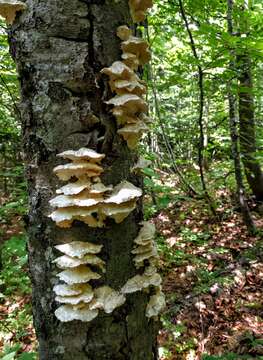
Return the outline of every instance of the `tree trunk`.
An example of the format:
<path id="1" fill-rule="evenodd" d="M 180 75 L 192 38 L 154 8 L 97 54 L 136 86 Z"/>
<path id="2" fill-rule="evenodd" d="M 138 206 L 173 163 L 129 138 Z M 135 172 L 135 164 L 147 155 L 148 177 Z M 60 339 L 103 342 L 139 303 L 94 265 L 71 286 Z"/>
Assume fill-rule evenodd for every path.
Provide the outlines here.
<path id="1" fill-rule="evenodd" d="M 256 136 L 255 131 L 254 108 L 254 101 L 253 88 L 250 57 L 247 53 L 243 55 L 239 55 L 237 59 L 239 68 L 239 108 L 240 130 L 240 145 L 243 163 L 247 180 L 250 187 L 257 201 L 263 201 L 263 174 L 259 163 L 256 158 Z"/>
<path id="2" fill-rule="evenodd" d="M 229 105 L 229 123 L 231 142 L 231 149 L 234 165 L 235 176 L 236 184 L 237 201 L 242 213 L 244 223 L 246 224 L 249 233 L 255 233 L 255 227 L 247 202 L 243 180 L 238 139 L 238 123 L 236 101 L 236 96 L 233 92 L 233 80 L 230 80 L 229 83 L 228 95 Z M 233 22 L 232 18 L 233 14 L 233 0 L 227 0 L 227 14 L 228 32 L 230 36 L 233 36 Z M 236 69 L 234 61 L 234 51 L 230 52 L 231 59 L 229 63 L 229 69 L 231 74 L 235 72 Z"/>
<path id="3" fill-rule="evenodd" d="M 64 0 L 59 2 L 52 0 L 27 0 L 28 8 L 13 25 L 10 34 L 10 47 L 12 55 L 17 64 L 21 85 L 21 110 L 23 121 L 23 134 L 30 207 L 28 222 L 29 240 L 28 244 L 30 268 L 33 288 L 33 303 L 34 323 L 39 343 L 40 360 L 128 359 L 139 360 L 156 359 L 156 322 L 145 317 L 145 310 L 148 297 L 146 293 L 138 292 L 127 297 L 126 303 L 109 315 L 102 312 L 96 319 L 89 323 L 77 321 L 65 323 L 59 322 L 53 314 L 57 306 L 54 300 L 53 287 L 57 270 L 52 262 L 55 258 L 53 245 L 70 241 L 89 241 L 103 245 L 102 257 L 107 265 L 105 277 L 98 284 L 106 284 L 116 289 L 120 289 L 128 279 L 136 274 L 131 255 L 133 241 L 138 232 L 138 224 L 142 219 L 141 203 L 120 225 L 110 220 L 103 229 L 93 229 L 81 222 L 75 222 L 71 229 L 59 229 L 48 217 L 51 211 L 49 200 L 53 197 L 59 182 L 51 171 L 60 162 L 56 158 L 56 154 L 65 150 L 89 147 L 107 155 L 103 164 L 105 170 L 102 177 L 104 184 L 117 184 L 125 179 L 142 188 L 142 181 L 140 177 L 131 175 L 130 168 L 135 160 L 135 156 L 116 133 L 115 120 L 103 102 L 111 96 L 107 81 L 100 73 L 101 69 L 120 59 L 120 42 L 115 35 L 117 26 L 131 23 L 127 0 L 121 0 L 117 2 Z"/>
<path id="4" fill-rule="evenodd" d="M 242 160 L 245 170 L 246 177 L 249 185 L 257 201 L 263 202 L 263 174 L 259 163 L 256 158 L 256 142 L 255 125 L 254 110 L 255 112 L 254 101 L 253 86 L 250 55 L 246 49 L 240 49 L 237 56 L 239 87 L 239 110 L 240 132 L 240 149 L 242 156 Z M 247 33 L 248 31 L 247 21 L 245 16 L 241 16 L 240 29 L 241 33 Z M 244 3 L 243 11 L 247 10 L 248 5 L 245 0 Z"/>

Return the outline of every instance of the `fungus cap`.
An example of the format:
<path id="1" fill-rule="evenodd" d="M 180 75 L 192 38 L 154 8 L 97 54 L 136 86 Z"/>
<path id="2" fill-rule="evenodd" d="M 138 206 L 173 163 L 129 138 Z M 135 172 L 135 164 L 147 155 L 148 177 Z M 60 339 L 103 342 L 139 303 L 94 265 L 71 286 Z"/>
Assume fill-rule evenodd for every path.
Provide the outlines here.
<path id="1" fill-rule="evenodd" d="M 117 93 L 117 95 L 122 95 L 127 94 L 127 93 L 136 95 L 141 96 L 146 93 L 146 87 L 140 82 L 135 78 L 136 79 L 127 80 L 117 79 L 113 81 L 110 81 L 110 86 L 112 91 Z"/>
<path id="2" fill-rule="evenodd" d="M 76 206 L 77 207 L 86 207 L 86 208 L 98 205 L 102 200 L 103 202 L 103 197 L 100 196 L 95 198 L 90 198 L 89 195 L 89 191 L 83 191 L 82 193 L 74 196 L 74 197 L 70 195 L 59 195 L 54 198 L 50 200 L 50 205 L 53 207 L 61 208 L 72 207 Z"/>
<path id="3" fill-rule="evenodd" d="M 152 0 L 129 0 L 129 4 L 132 18 L 135 23 L 137 22 L 141 22 L 145 19 L 146 13 L 147 10 L 153 6 L 153 4 Z"/>
<path id="4" fill-rule="evenodd" d="M 165 302 L 165 298 L 164 294 L 160 291 L 157 292 L 157 293 L 151 296 L 146 308 L 146 316 L 150 318 L 150 317 L 154 317 L 159 315 L 160 312 L 164 309 L 166 304 Z"/>
<path id="5" fill-rule="evenodd" d="M 71 195 L 75 195 L 81 193 L 83 190 L 88 189 L 91 187 L 91 183 L 89 179 L 81 179 L 77 181 L 76 182 L 67 184 L 56 190 L 57 195 L 58 194 Z"/>
<path id="6" fill-rule="evenodd" d="M 85 283 L 89 281 L 90 280 L 95 280 L 100 278 L 101 276 L 98 274 L 92 271 L 91 269 L 84 265 L 80 265 L 79 267 L 71 269 L 65 270 L 61 272 L 56 275 L 57 276 L 66 283 L 71 285 L 72 284 L 76 284 Z"/>
<path id="7" fill-rule="evenodd" d="M 123 60 L 123 63 L 133 70 L 137 71 L 139 64 L 140 66 L 139 60 L 136 55 L 137 54 L 127 53 L 129 52 L 124 52 L 121 56 Z"/>
<path id="8" fill-rule="evenodd" d="M 131 252 L 133 254 L 142 254 L 147 253 L 151 251 L 152 251 L 153 245 L 151 239 L 149 242 L 143 245 L 140 245 L 134 248 Z"/>
<path id="9" fill-rule="evenodd" d="M 103 286 L 94 290 L 94 299 L 90 305 L 90 309 L 103 309 L 107 314 L 112 313 L 115 309 L 116 308 L 124 304 L 126 300 L 125 296 L 117 291 L 116 291 L 108 286 Z"/>
<path id="10" fill-rule="evenodd" d="M 127 124 L 116 132 L 120 135 L 127 141 L 127 144 L 130 149 L 134 149 L 137 145 L 143 133 L 148 130 L 148 128 L 143 121 L 138 121 L 137 123 L 131 124 Z"/>
<path id="11" fill-rule="evenodd" d="M 126 65 L 121 61 L 115 61 L 111 66 L 107 68 L 103 68 L 101 71 L 101 73 L 108 75 L 112 80 L 117 79 L 129 79 L 133 77 L 134 77 L 134 72 Z"/>
<path id="12" fill-rule="evenodd" d="M 128 40 L 121 42 L 121 46 L 123 53 L 130 53 L 135 54 L 138 59 L 140 65 L 143 65 L 149 62 L 151 58 L 151 54 L 150 52 L 148 43 L 144 40 L 140 38 L 132 36 L 127 39 Z"/>
<path id="13" fill-rule="evenodd" d="M 118 37 L 122 40 L 127 40 L 132 34 L 132 30 L 127 27 L 126 25 L 122 25 L 117 28 L 117 32 L 116 33 Z"/>
<path id="14" fill-rule="evenodd" d="M 65 284 L 58 284 L 53 287 L 53 290 L 57 296 L 74 296 L 79 295 L 91 287 L 87 284 L 75 284 L 71 285 Z"/>
<path id="15" fill-rule="evenodd" d="M 55 316 L 62 322 L 67 322 L 75 320 L 79 320 L 84 322 L 88 322 L 93 320 L 93 319 L 97 317 L 98 313 L 98 310 L 90 310 L 88 304 L 84 307 L 80 308 L 67 304 L 68 305 L 63 305 L 58 308 L 55 312 Z"/>
<path id="16" fill-rule="evenodd" d="M 155 225 L 148 221 L 143 221 L 139 224 L 143 226 L 142 227 L 139 232 L 138 236 L 135 238 L 134 242 L 139 245 L 145 245 L 149 240 L 154 238 L 156 229 L 155 230 Z"/>
<path id="17" fill-rule="evenodd" d="M 84 291 L 80 294 L 73 296 L 61 296 L 59 295 L 55 297 L 55 300 L 58 302 L 67 304 L 76 305 L 82 302 L 87 303 L 91 302 L 94 296 L 94 293 L 92 287 L 87 284 L 87 286 Z"/>
<path id="18" fill-rule="evenodd" d="M 115 107 L 111 110 L 117 121 L 118 125 L 123 125 L 132 123 L 133 124 L 138 122 L 139 121 L 140 121 L 139 117 L 126 111 L 128 110 L 122 107 Z"/>
<path id="19" fill-rule="evenodd" d="M 0 0 L 0 15 L 5 18 L 6 22 L 11 25 L 14 21 L 16 16 L 16 14 L 18 11 L 22 11 L 26 9 L 28 7 L 27 6 L 24 2 L 15 0 Z"/>
<path id="20" fill-rule="evenodd" d="M 90 194 L 103 194 L 113 190 L 113 186 L 111 185 L 107 186 L 106 187 L 103 183 L 99 182 L 95 184 L 92 184 L 89 190 Z"/>
<path id="21" fill-rule="evenodd" d="M 88 242 L 75 241 L 67 244 L 57 245 L 54 247 L 61 252 L 69 256 L 74 257 L 81 258 L 87 254 L 96 254 L 100 252 L 102 248 L 102 245 L 99 245 Z"/>
<path id="22" fill-rule="evenodd" d="M 99 175 L 103 172 L 103 168 L 94 163 L 82 162 L 72 162 L 74 163 L 70 163 L 63 165 L 59 165 L 54 168 L 53 171 L 58 177 L 60 179 L 66 181 L 73 177 L 77 177 L 78 178 L 84 175 L 88 176 L 89 177 L 94 177 Z"/>
<path id="23" fill-rule="evenodd" d="M 112 105 L 118 107 L 123 107 L 129 112 L 134 114 L 140 112 L 147 112 L 148 108 L 148 106 L 146 102 L 141 98 L 137 95 L 133 94 L 126 94 L 122 95 L 118 95 L 108 101 L 106 101 L 106 104 Z"/>
<path id="24" fill-rule="evenodd" d="M 85 255 L 81 258 L 77 258 L 71 257 L 67 255 L 64 255 L 54 260 L 54 262 L 58 267 L 62 269 L 73 268 L 86 264 L 97 266 L 101 268 L 103 271 L 105 263 L 103 260 L 102 260 L 97 256 L 93 254 L 88 254 L 86 255 Z"/>
<path id="25" fill-rule="evenodd" d="M 110 217 L 114 219 L 116 223 L 121 223 L 136 207 L 136 201 L 134 200 L 131 201 L 126 203 L 120 204 L 107 204 L 103 205 L 102 211 L 104 215 Z"/>
<path id="26" fill-rule="evenodd" d="M 145 260 L 149 259 L 153 257 L 157 257 L 158 255 L 157 251 L 155 247 L 152 247 L 151 250 L 143 253 L 138 253 L 134 258 L 134 262 L 139 263 L 140 263 Z"/>
<path id="27" fill-rule="evenodd" d="M 144 274 L 141 275 L 137 275 L 128 280 L 124 286 L 122 287 L 121 292 L 124 294 L 136 292 L 149 287 L 150 286 L 160 286 L 160 285 L 162 281 L 160 276 L 158 273 L 154 273 L 154 274 L 149 276 Z"/>
<path id="28" fill-rule="evenodd" d="M 104 199 L 104 203 L 108 204 L 110 203 L 119 205 L 120 204 L 128 202 L 132 200 L 135 200 L 142 196 L 142 190 L 131 183 L 127 181 L 123 181 L 115 187 L 110 197 L 108 197 L 105 201 Z"/>
<path id="29" fill-rule="evenodd" d="M 85 148 L 80 148 L 80 149 L 73 151 L 75 150 L 68 150 L 61 153 L 56 156 L 61 157 L 65 159 L 69 159 L 73 161 L 83 160 L 87 160 L 92 163 L 99 162 L 105 157 L 105 154 L 100 154 L 95 151 L 91 149 Z"/>
<path id="30" fill-rule="evenodd" d="M 50 214 L 50 218 L 55 221 L 57 226 L 64 228 L 70 227 L 73 221 L 76 220 L 82 221 L 91 227 L 103 227 L 104 225 L 103 221 L 104 219 L 103 215 L 99 215 L 99 211 L 98 207 L 94 206 L 94 207 L 85 208 L 75 207 L 64 208 L 60 208 L 54 211 Z"/>

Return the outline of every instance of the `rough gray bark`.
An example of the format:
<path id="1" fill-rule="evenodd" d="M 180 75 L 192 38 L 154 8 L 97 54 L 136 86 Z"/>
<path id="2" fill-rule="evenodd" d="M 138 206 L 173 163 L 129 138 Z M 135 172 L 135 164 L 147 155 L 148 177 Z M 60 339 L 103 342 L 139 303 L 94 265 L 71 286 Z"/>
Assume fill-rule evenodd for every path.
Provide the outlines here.
<path id="1" fill-rule="evenodd" d="M 80 222 L 75 222 L 71 229 L 60 229 L 47 217 L 51 211 L 48 201 L 53 197 L 59 181 L 52 173 L 52 168 L 62 162 L 56 158 L 56 154 L 67 149 L 76 149 L 85 146 L 106 154 L 106 159 L 103 163 L 105 170 L 102 180 L 106 184 L 116 184 L 125 178 L 138 186 L 142 186 L 141 179 L 130 174 L 130 167 L 135 160 L 135 155 L 128 150 L 126 145 L 116 134 L 115 121 L 104 103 L 111 95 L 105 78 L 100 74 L 100 70 L 120 58 L 120 43 L 115 34 L 117 26 L 130 23 L 130 18 L 127 0 L 113 1 L 55 0 L 27 0 L 28 10 L 17 18 L 10 32 L 10 47 L 12 55 L 17 64 L 21 85 L 21 110 L 23 122 L 23 136 L 30 205 L 28 221 L 29 240 L 28 244 L 30 268 L 33 288 L 33 302 L 34 322 L 39 342 L 40 360 L 93 360 L 114 359 L 151 360 L 157 358 L 155 345 L 156 325 L 145 317 L 145 311 L 148 295 L 139 292 L 127 297 L 127 303 L 109 315 L 102 313 L 91 323 L 74 322 L 62 323 L 55 318 L 54 311 L 58 304 L 54 303 L 53 285 L 57 281 L 55 275 L 58 271 L 52 262 L 55 256 L 54 245 L 71 240 L 90 241 L 104 245 L 101 257 L 107 262 L 107 271 L 104 278 L 94 284 L 107 284 L 116 289 L 120 288 L 135 272 L 131 256 L 133 241 L 138 231 L 138 224 L 142 219 L 141 205 L 122 223 L 118 225 L 109 220 L 105 229 L 92 229 Z"/>

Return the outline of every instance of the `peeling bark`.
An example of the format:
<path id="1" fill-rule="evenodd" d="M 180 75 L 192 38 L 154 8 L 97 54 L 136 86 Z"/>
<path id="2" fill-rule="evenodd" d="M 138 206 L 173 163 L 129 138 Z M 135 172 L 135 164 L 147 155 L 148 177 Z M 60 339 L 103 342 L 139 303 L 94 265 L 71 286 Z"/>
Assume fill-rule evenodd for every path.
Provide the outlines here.
<path id="1" fill-rule="evenodd" d="M 145 310 L 149 295 L 141 292 L 128 296 L 126 303 L 109 316 L 101 312 L 98 318 L 89 323 L 78 322 L 62 323 L 55 318 L 54 311 L 58 305 L 54 300 L 53 285 L 58 282 L 55 275 L 58 271 L 52 262 L 56 256 L 54 245 L 63 243 L 70 240 L 88 241 L 104 245 L 101 258 L 107 262 L 107 270 L 104 278 L 92 284 L 96 286 L 106 284 L 118 290 L 132 276 L 136 274 L 131 255 L 133 240 L 138 232 L 138 224 L 142 219 L 141 202 L 131 215 L 119 225 L 110 219 L 104 229 L 92 229 L 80 222 L 75 222 L 71 229 L 60 229 L 47 217 L 51 211 L 48 201 L 54 194 L 59 182 L 52 172 L 53 167 L 62 162 L 56 158 L 56 154 L 68 149 L 77 149 L 85 146 L 106 154 L 106 160 L 102 162 L 105 170 L 101 180 L 106 184 L 116 184 L 125 179 L 142 188 L 142 178 L 130 174 L 130 168 L 135 161 L 136 155 L 129 151 L 125 143 L 116 133 L 115 121 L 104 102 L 111 97 L 106 78 L 99 73 L 102 68 L 110 65 L 120 58 L 120 43 L 115 34 L 117 26 L 131 23 L 127 1 L 80 1 L 27 0 L 28 10 L 18 16 L 10 32 L 10 51 L 17 65 L 21 86 L 21 102 L 20 106 L 23 122 L 23 137 L 30 206 L 27 226 L 29 238 L 28 246 L 30 267 L 33 290 L 33 304 L 34 322 L 39 342 L 40 360 L 67 360 L 71 359 L 84 360 L 121 359 L 146 360 L 157 359 L 155 340 L 157 325 L 145 317 Z"/>

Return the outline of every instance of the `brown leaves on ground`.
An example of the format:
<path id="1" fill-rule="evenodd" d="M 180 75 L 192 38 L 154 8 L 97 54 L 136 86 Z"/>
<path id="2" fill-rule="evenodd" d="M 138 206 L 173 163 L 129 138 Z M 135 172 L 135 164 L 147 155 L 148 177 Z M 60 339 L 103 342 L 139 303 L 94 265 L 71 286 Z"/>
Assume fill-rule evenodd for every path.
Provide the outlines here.
<path id="1" fill-rule="evenodd" d="M 247 359 L 259 358 L 263 353 L 263 305 L 262 301 L 263 267 L 262 261 L 263 253 L 259 243 L 259 237 L 252 237 L 248 235 L 239 214 L 232 211 L 229 205 L 221 209 L 223 216 L 222 222 L 211 222 L 208 211 L 201 200 L 182 201 L 156 215 L 154 221 L 159 232 L 162 237 L 160 248 L 164 278 L 164 289 L 167 300 L 167 309 L 163 317 L 163 328 L 160 332 L 159 337 L 160 356 L 162 360 L 200 360 L 204 354 L 221 355 L 220 359 L 227 359 L 225 354 L 232 353 Z M 262 227 L 261 220 L 257 220 L 257 226 Z"/>

